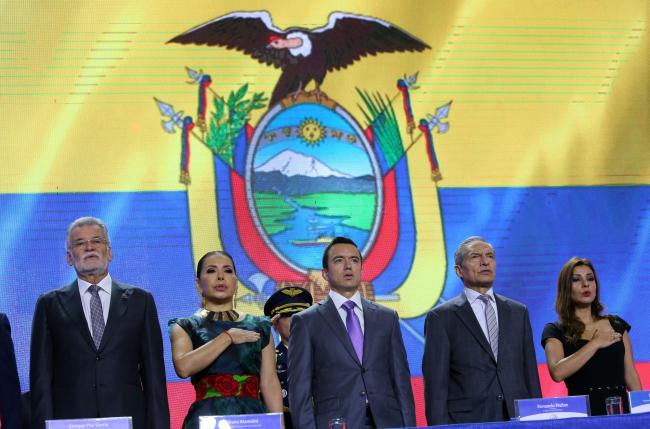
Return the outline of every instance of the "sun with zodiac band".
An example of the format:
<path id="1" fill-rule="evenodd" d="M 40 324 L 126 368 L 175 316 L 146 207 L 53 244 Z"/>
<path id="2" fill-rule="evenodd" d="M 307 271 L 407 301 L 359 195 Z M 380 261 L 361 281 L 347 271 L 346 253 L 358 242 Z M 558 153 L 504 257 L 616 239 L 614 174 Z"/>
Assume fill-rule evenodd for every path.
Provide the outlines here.
<path id="1" fill-rule="evenodd" d="M 326 135 L 326 130 L 322 123 L 315 118 L 307 117 L 300 124 L 298 128 L 298 134 L 302 141 L 309 146 L 317 146 L 325 139 Z"/>

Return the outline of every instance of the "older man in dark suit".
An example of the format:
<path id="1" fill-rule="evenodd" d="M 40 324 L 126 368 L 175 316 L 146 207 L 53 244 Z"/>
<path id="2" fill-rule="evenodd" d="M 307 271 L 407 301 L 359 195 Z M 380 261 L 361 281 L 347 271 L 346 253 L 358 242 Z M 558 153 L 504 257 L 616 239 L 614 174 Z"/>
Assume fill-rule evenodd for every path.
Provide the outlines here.
<path id="1" fill-rule="evenodd" d="M 11 337 L 11 330 L 9 321 L 7 317 L 4 313 L 0 313 L 0 422 L 0 426 L 4 429 L 20 429 L 22 424 L 21 393 L 15 358 L 14 346 Z"/>
<path id="2" fill-rule="evenodd" d="M 289 399 L 294 427 L 302 429 L 325 429 L 332 418 L 345 418 L 348 428 L 379 428 L 415 426 L 414 404 L 408 365 L 397 313 L 363 298 L 358 291 L 361 278 L 362 257 L 355 243 L 345 237 L 336 237 L 324 251 L 322 275 L 330 286 L 329 296 L 322 302 L 293 316 L 288 359 L 289 381 Z"/>
<path id="3" fill-rule="evenodd" d="M 496 255 L 492 246 L 480 237 L 473 236 L 463 241 L 455 252 L 455 272 L 465 286 L 464 291 L 457 297 L 431 310 L 426 317 L 425 334 L 426 340 L 422 366 L 424 378 L 426 413 L 428 425 L 498 421 L 507 420 L 514 415 L 514 400 L 541 396 L 536 360 L 528 312 L 524 305 L 494 293 L 492 288 L 496 271 Z"/>
<path id="4" fill-rule="evenodd" d="M 107 270 L 112 254 L 107 227 L 99 219 L 87 217 L 75 220 L 68 229 L 66 244 L 67 263 L 75 268 L 78 278 L 72 284 L 42 295 L 36 305 L 32 330 L 30 378 L 33 429 L 43 429 L 45 420 L 129 416 L 133 417 L 133 426 L 137 429 L 170 429 L 161 332 L 154 300 L 151 294 L 141 289 L 119 283 L 111 278 Z"/>

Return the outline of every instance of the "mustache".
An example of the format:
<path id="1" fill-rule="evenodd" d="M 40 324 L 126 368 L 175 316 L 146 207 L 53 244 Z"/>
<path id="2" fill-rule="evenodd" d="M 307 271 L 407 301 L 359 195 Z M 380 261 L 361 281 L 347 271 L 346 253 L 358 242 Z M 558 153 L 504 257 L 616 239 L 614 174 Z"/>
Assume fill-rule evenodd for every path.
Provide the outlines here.
<path id="1" fill-rule="evenodd" d="M 84 254 L 82 259 L 85 260 L 90 257 L 95 257 L 100 258 L 100 254 L 99 253 L 95 251 L 92 251 L 85 254 Z"/>

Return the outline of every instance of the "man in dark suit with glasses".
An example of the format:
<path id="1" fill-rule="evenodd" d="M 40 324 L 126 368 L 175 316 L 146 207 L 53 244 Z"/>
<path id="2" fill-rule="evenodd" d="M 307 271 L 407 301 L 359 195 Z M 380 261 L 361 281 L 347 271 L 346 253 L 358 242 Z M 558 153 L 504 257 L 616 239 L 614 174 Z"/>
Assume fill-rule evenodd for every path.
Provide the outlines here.
<path id="1" fill-rule="evenodd" d="M 32 327 L 30 372 L 31 404 L 33 429 L 44 429 L 46 420 L 132 416 L 134 429 L 170 429 L 161 331 L 154 301 L 150 292 L 114 281 L 108 272 L 108 266 L 113 257 L 107 228 L 101 220 L 89 216 L 75 220 L 69 227 L 66 242 L 66 256 L 68 264 L 74 268 L 78 278 L 68 286 L 43 294 L 37 302 Z"/>

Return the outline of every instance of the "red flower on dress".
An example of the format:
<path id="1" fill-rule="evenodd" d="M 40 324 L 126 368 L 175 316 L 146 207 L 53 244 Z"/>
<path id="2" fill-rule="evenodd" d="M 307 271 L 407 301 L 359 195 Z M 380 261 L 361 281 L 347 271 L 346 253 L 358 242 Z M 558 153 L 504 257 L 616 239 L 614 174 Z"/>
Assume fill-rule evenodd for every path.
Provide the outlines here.
<path id="1" fill-rule="evenodd" d="M 217 392 L 221 393 L 225 396 L 237 396 L 239 389 L 239 384 L 233 379 L 232 375 L 219 375 L 215 377 L 214 386 Z"/>
<path id="2" fill-rule="evenodd" d="M 259 380 L 257 376 L 252 375 L 243 383 L 242 389 L 241 396 L 247 396 L 255 399 L 259 398 Z"/>

